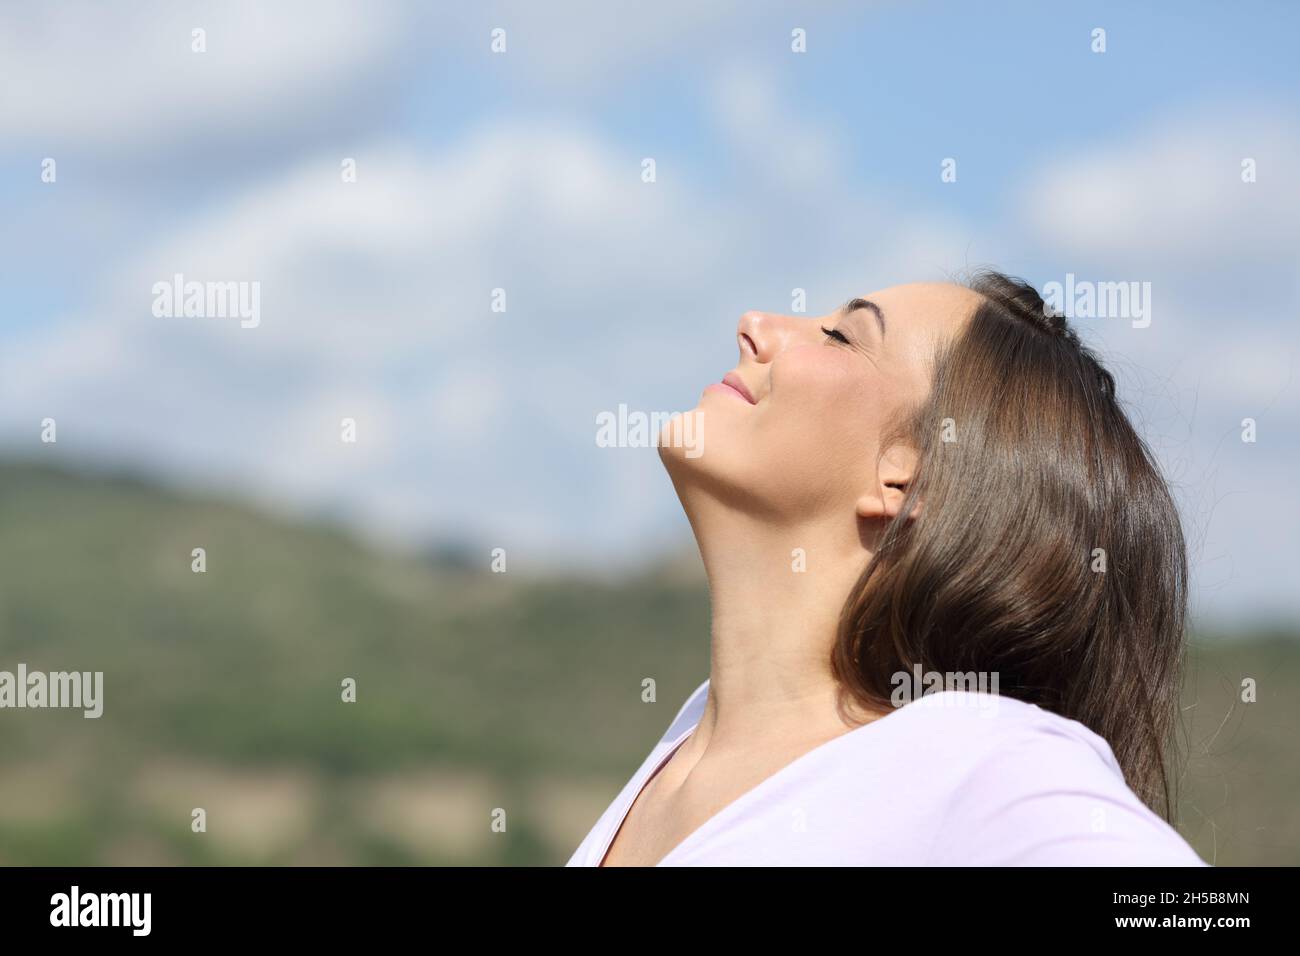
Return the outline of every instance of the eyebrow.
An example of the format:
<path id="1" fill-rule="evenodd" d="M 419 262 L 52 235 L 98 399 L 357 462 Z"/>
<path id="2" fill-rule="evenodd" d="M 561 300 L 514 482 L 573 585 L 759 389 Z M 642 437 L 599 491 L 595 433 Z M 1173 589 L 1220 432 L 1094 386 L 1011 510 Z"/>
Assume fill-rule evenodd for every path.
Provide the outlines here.
<path id="1" fill-rule="evenodd" d="M 877 304 L 869 300 L 861 298 L 853 298 L 846 303 L 843 307 L 843 312 L 845 315 L 864 308 L 873 312 L 880 329 L 881 336 L 884 337 L 886 329 L 883 313 Z"/>

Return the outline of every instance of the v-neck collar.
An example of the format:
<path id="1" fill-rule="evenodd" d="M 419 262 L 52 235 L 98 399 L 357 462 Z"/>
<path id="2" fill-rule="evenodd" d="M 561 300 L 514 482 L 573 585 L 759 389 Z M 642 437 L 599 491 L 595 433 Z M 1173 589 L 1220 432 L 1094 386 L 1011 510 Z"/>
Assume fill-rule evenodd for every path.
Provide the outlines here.
<path id="1" fill-rule="evenodd" d="M 852 729 L 812 748 L 781 767 L 709 817 L 668 852 L 654 866 L 662 866 L 686 847 L 700 839 L 723 819 L 754 799 L 780 779 L 811 759 L 843 741 L 859 738 L 863 732 L 876 727 L 907 710 L 912 704 L 952 691 L 942 691 L 917 698 L 880 717 Z M 610 848 L 636 801 L 644 790 L 647 783 L 671 758 L 683 742 L 698 728 L 698 716 L 692 726 L 677 736 L 668 746 L 666 754 L 654 764 L 648 773 L 638 775 L 639 779 L 616 822 L 609 830 L 596 861 L 596 866 L 601 867 Z"/>
<path id="2" fill-rule="evenodd" d="M 617 821 L 611 828 L 596 859 L 596 867 L 602 867 L 610 848 L 636 801 L 642 793 L 650 779 L 662 769 L 688 737 L 693 734 L 698 725 L 698 718 L 696 723 L 677 737 L 668 747 L 667 753 L 644 775 L 638 774 L 639 780 Z"/>

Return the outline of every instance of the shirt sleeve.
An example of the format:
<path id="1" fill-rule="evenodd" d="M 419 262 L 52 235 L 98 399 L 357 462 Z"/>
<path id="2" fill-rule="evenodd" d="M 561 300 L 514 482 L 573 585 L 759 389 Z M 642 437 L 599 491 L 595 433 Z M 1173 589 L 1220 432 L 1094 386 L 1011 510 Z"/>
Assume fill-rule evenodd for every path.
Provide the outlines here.
<path id="1" fill-rule="evenodd" d="M 1176 831 L 1145 805 L 1126 783 L 1111 751 L 1098 736 L 1097 743 L 1051 724 L 1029 724 L 1001 737 L 973 764 L 954 793 L 931 847 L 931 858 L 939 865 L 970 866 L 1208 866 Z"/>

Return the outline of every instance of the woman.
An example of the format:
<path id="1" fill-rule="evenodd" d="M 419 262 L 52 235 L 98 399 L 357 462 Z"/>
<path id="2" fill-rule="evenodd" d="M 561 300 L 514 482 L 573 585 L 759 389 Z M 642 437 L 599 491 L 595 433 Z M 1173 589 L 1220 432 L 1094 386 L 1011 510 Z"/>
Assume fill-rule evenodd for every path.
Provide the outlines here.
<path id="1" fill-rule="evenodd" d="M 971 865 L 1204 864 L 1169 824 L 1173 801 L 1165 759 L 1176 717 L 1186 595 L 1186 557 L 1176 510 L 1151 456 L 1116 401 L 1112 377 L 1029 285 L 987 272 L 968 285 L 931 283 L 891 287 L 815 320 L 750 311 L 739 322 L 740 363 L 694 409 L 703 447 L 688 455 L 664 433 L 659 450 L 698 540 L 711 595 L 711 672 L 570 860 L 570 865 Z"/>

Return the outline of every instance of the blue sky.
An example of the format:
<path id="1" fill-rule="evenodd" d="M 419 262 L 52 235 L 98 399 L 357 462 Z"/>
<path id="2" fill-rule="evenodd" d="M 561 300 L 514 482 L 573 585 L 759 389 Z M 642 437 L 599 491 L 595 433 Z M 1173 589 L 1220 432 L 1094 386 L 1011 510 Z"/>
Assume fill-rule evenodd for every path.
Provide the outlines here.
<path id="1" fill-rule="evenodd" d="M 1135 417 L 1172 478 L 1187 520 L 1202 615 L 1300 615 L 1293 556 L 1300 520 L 1294 497 L 1300 405 L 1296 374 L 1300 230 L 1300 84 L 1292 48 L 1299 18 L 1291 5 L 719 3 L 450 5 L 309 2 L 270 5 L 185 3 L 9 5 L 0 10 L 0 288 L 0 446 L 15 456 L 121 464 L 293 512 L 331 515 L 395 544 L 449 535 L 512 550 L 512 567 L 619 566 L 687 542 L 689 531 L 652 450 L 595 448 L 594 415 L 618 407 L 681 411 L 735 362 L 734 323 L 747 307 L 789 311 L 792 288 L 806 288 L 810 313 L 887 285 L 992 265 L 1034 280 L 1151 281 L 1154 307 L 1148 329 L 1115 319 L 1079 320 L 1080 332 L 1110 360 Z M 264 321 L 254 330 L 223 320 L 154 318 L 150 285 L 177 272 L 199 279 L 260 281 Z M 336 430 L 341 415 L 359 419 L 359 444 L 341 448 Z M 43 417 L 59 421 L 57 448 L 36 441 Z M 358 182 L 340 183 L 342 158 L 357 159 Z M 487 308 L 495 287 L 509 294 L 504 316 Z M 1257 419 L 1258 442 L 1240 441 L 1242 418 Z M 492 29 L 506 29 L 507 52 L 489 52 Z M 957 182 L 940 182 L 940 162 L 957 159 Z M 790 51 L 791 29 L 807 31 L 807 53 Z M 657 182 L 640 182 L 642 158 L 655 158 Z M 43 158 L 57 160 L 57 182 L 40 182 Z M 191 51 L 192 28 L 207 30 L 207 52 Z M 1244 157 L 1257 160 L 1257 182 L 1240 181 Z M 1095 27 L 1106 29 L 1106 52 L 1091 51 Z"/>

